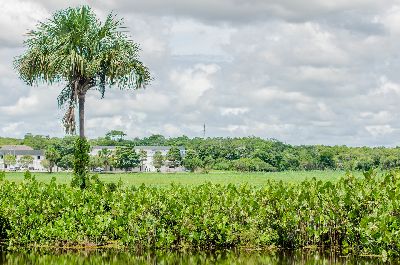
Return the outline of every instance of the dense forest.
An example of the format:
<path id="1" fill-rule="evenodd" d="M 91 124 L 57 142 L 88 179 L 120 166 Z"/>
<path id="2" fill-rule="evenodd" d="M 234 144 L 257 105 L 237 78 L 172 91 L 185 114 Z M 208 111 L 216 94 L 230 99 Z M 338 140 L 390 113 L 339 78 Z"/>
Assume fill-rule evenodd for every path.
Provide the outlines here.
<path id="1" fill-rule="evenodd" d="M 400 166 L 400 147 L 393 148 L 377 147 L 355 147 L 339 146 L 305 145 L 296 146 L 284 143 L 274 139 L 264 139 L 256 137 L 230 138 L 191 138 L 184 136 L 172 138 L 166 138 L 161 135 L 154 135 L 144 138 L 124 139 L 125 133 L 118 131 L 110 131 L 106 136 L 89 140 L 91 145 L 110 146 L 132 146 L 149 145 L 184 146 L 187 151 L 187 158 L 181 162 L 194 168 L 221 170 L 256 171 L 312 170 L 368 170 L 372 168 L 387 169 L 392 169 Z M 46 150 L 50 153 L 57 153 L 55 162 L 58 167 L 68 168 L 72 164 L 75 136 L 69 136 L 58 138 L 38 135 L 26 134 L 23 139 L 5 138 L 0 138 L 0 145 L 19 144 L 27 145 L 33 148 Z"/>

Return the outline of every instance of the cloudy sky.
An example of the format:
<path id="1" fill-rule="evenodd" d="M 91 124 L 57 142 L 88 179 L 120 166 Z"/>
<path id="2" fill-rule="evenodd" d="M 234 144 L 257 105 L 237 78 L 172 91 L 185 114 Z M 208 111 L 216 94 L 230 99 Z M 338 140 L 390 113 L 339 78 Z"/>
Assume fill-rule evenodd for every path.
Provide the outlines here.
<path id="1" fill-rule="evenodd" d="M 21 81 L 12 66 L 13 58 L 23 52 L 24 34 L 59 9 L 88 3 L 102 19 L 111 11 L 123 18 L 132 38 L 142 46 L 141 59 L 151 70 L 154 80 L 145 90 L 135 91 L 108 90 L 103 100 L 97 91 L 90 91 L 87 100 L 87 133 L 90 138 L 100 136 L 112 129 L 124 130 L 130 138 L 161 134 L 168 136 L 201 136 L 204 122 L 207 136 L 259 136 L 265 138 L 274 138 L 293 144 L 334 144 L 385 146 L 400 145 L 400 0 L 394 0 L 167 0 L 98 0 L 94 1 L 12 0 L 0 0 L 0 136 L 22 137 L 26 133 L 60 136 L 64 135 L 61 121 L 63 110 L 58 109 L 56 98 L 62 86 L 49 86 L 29 87 Z"/>

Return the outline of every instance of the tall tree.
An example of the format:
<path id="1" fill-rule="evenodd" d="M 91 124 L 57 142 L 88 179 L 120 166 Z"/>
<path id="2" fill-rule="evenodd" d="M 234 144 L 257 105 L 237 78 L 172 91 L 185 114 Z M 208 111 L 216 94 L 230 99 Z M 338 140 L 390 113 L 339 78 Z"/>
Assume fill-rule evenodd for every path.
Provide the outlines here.
<path id="1" fill-rule="evenodd" d="M 67 133 L 75 133 L 75 108 L 78 104 L 79 116 L 79 134 L 82 139 L 85 137 L 84 128 L 85 96 L 90 89 L 98 90 L 103 98 L 107 86 L 116 86 L 122 89 L 136 89 L 144 87 L 151 79 L 148 68 L 140 61 L 138 56 L 139 46 L 130 39 L 122 26 L 122 20 L 116 18 L 114 14 L 109 14 L 103 24 L 89 6 L 84 6 L 76 8 L 69 8 L 56 12 L 50 20 L 39 23 L 37 29 L 28 32 L 28 38 L 25 42 L 28 51 L 15 59 L 15 67 L 24 81 L 29 85 L 44 83 L 50 84 L 62 82 L 65 86 L 58 97 L 59 106 L 68 106 L 63 121 Z"/>
<path id="2" fill-rule="evenodd" d="M 128 169 L 137 167 L 139 165 L 140 161 L 139 155 L 137 154 L 133 148 L 129 147 L 117 147 L 116 151 L 115 152 L 115 159 L 114 164 L 115 162 L 115 167 L 128 171 Z"/>

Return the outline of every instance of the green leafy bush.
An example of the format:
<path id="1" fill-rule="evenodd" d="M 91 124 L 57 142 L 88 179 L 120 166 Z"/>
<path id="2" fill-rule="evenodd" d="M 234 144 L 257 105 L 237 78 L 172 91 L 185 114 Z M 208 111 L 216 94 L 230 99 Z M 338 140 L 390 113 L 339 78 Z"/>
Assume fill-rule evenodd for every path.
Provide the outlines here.
<path id="1" fill-rule="evenodd" d="M 96 176 L 92 177 L 89 186 L 85 189 L 56 184 L 55 178 L 48 184 L 39 182 L 27 172 L 23 182 L 18 184 L 5 180 L 0 182 L 0 232 L 2 239 L 6 239 L 9 247 L 32 246 L 38 245 L 59 246 L 93 243 L 98 244 L 113 242 L 124 246 L 143 249 L 194 249 L 227 248 L 242 246 L 251 247 L 262 247 L 301 248 L 309 245 L 337 249 L 344 253 L 353 252 L 360 254 L 381 254 L 400 257 L 400 172 L 393 172 L 378 176 L 370 170 L 361 179 L 348 174 L 336 183 L 318 181 L 314 179 L 295 184 L 272 181 L 262 187 L 205 184 L 197 186 L 187 186 L 173 185 L 167 188 L 160 188 L 144 186 L 127 188 L 120 185 L 103 184 Z"/>

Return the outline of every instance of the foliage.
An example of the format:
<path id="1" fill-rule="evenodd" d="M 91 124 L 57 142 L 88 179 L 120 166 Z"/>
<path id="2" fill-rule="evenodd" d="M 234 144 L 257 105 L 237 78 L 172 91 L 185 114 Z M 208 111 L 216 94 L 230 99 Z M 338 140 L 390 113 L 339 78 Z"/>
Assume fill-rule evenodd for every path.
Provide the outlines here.
<path id="1" fill-rule="evenodd" d="M 161 152 L 160 151 L 156 151 L 153 157 L 153 165 L 156 169 L 159 172 L 161 168 L 164 164 L 165 159 Z"/>
<path id="2" fill-rule="evenodd" d="M 34 159 L 33 156 L 29 155 L 23 155 L 18 161 L 18 163 L 22 166 L 26 168 L 33 163 Z"/>
<path id="3" fill-rule="evenodd" d="M 257 171 L 265 171 L 267 172 L 276 171 L 276 168 L 265 162 L 259 158 L 240 158 L 240 159 L 233 161 L 233 166 L 235 170 L 244 172 Z"/>
<path id="4" fill-rule="evenodd" d="M 94 156 L 90 156 L 89 161 L 89 167 L 93 169 L 98 168 L 96 167 L 101 167 L 103 166 L 103 162 L 101 158 L 99 157 L 101 156 L 96 155 Z"/>
<path id="5" fill-rule="evenodd" d="M 372 168 L 386 169 L 395 169 L 400 167 L 400 147 L 393 148 L 379 147 L 358 147 L 336 146 L 308 145 L 295 146 L 283 143 L 273 139 L 263 139 L 255 137 L 231 138 L 189 138 L 185 136 L 170 138 L 166 138 L 160 135 L 153 135 L 149 137 L 130 139 L 113 139 L 105 137 L 90 140 L 90 145 L 119 146 L 138 146 L 142 145 L 169 146 L 182 146 L 189 150 L 196 152 L 204 167 L 209 171 L 213 169 L 222 170 L 236 170 L 235 164 L 237 165 L 241 163 L 239 159 L 243 158 L 252 159 L 259 159 L 271 166 L 271 171 L 283 171 L 292 170 L 296 171 L 327 170 L 357 170 L 361 171 L 368 170 Z M 32 145 L 54 146 L 62 158 L 69 154 L 73 154 L 75 137 L 70 136 L 62 138 L 49 138 L 45 136 L 26 136 L 26 138 L 35 139 Z M 24 140 L 15 139 L 14 142 L 23 142 Z M 60 166 L 61 158 L 55 163 Z M 112 164 L 112 157 L 109 161 L 110 165 Z"/>
<path id="6" fill-rule="evenodd" d="M 140 150 L 139 153 L 140 164 L 141 170 L 142 172 L 144 169 L 144 164 L 147 159 L 148 155 L 147 151 L 145 150 Z"/>
<path id="7" fill-rule="evenodd" d="M 116 130 L 112 130 L 106 134 L 106 139 L 122 142 L 120 141 L 123 141 L 124 136 L 126 136 L 126 134 L 122 131 Z"/>
<path id="8" fill-rule="evenodd" d="M 16 156 L 11 154 L 5 154 L 3 160 L 4 164 L 10 166 L 15 165 L 17 161 L 16 160 Z"/>
<path id="9" fill-rule="evenodd" d="M 58 160 L 57 166 L 62 168 L 66 170 L 74 168 L 73 167 L 74 159 L 74 155 L 72 154 L 69 154 L 62 156 L 59 161 Z"/>
<path id="10" fill-rule="evenodd" d="M 75 143 L 73 171 L 74 171 L 74 177 L 72 182 L 72 186 L 77 187 L 81 187 L 79 188 L 84 189 L 88 186 L 89 178 L 88 180 L 89 163 L 90 161 L 89 156 L 89 152 L 90 146 L 87 141 L 86 138 L 77 138 Z"/>
<path id="11" fill-rule="evenodd" d="M 100 159 L 102 167 L 103 165 L 106 171 L 110 169 L 110 165 L 112 164 L 114 160 L 113 151 L 109 150 L 110 149 L 103 148 L 103 149 L 99 151 L 98 155 Z"/>
<path id="12" fill-rule="evenodd" d="M 183 160 L 183 165 L 184 167 L 192 172 L 193 172 L 197 169 L 202 167 L 203 164 L 201 160 L 198 156 L 197 152 L 193 150 L 187 150 L 185 156 Z"/>
<path id="13" fill-rule="evenodd" d="M 60 158 L 60 153 L 56 150 L 54 146 L 48 146 L 48 147 L 45 152 L 45 155 L 46 159 L 49 163 L 49 172 L 52 173 L 52 170 L 56 163 Z"/>
<path id="14" fill-rule="evenodd" d="M 49 173 L 50 171 L 50 164 L 49 160 L 45 159 L 42 159 L 40 163 L 43 168 L 45 168 Z"/>
<path id="15" fill-rule="evenodd" d="M 186 186 L 172 185 L 166 188 L 159 188 L 144 186 L 134 187 L 108 186 L 94 178 L 91 185 L 85 190 L 64 185 L 57 185 L 54 178 L 49 184 L 37 182 L 34 177 L 28 177 L 20 184 L 11 183 L 6 180 L 0 183 L 0 214 L 10 227 L 6 231 L 7 244 L 11 248 L 20 246 L 45 245 L 74 245 L 86 242 L 101 244 L 112 241 L 121 245 L 143 249 L 201 249 L 241 247 L 261 248 L 274 246 L 284 248 L 300 248 L 311 245 L 336 248 L 344 254 L 350 252 L 366 255 L 377 255 L 400 256 L 399 218 L 400 190 L 400 172 L 390 172 L 378 177 L 373 171 L 365 173 L 364 177 L 356 178 L 352 175 L 347 175 L 335 183 L 318 181 L 313 179 L 294 184 L 272 181 L 259 188 L 247 185 L 214 185 L 210 183 L 192 187 Z"/>
<path id="16" fill-rule="evenodd" d="M 7 145 L 18 145 L 22 144 L 22 141 L 19 139 L 12 138 L 8 137 L 0 137 L 0 146 Z"/>
<path id="17" fill-rule="evenodd" d="M 166 163 L 168 167 L 175 168 L 180 166 L 182 162 L 182 157 L 180 151 L 180 149 L 176 147 L 171 147 L 168 151 L 165 158 L 166 159 Z"/>
<path id="18" fill-rule="evenodd" d="M 140 161 L 139 155 L 137 154 L 133 148 L 129 147 L 118 147 L 115 152 L 114 159 L 114 166 L 117 168 L 123 169 L 127 171 L 129 169 L 135 168 L 139 165 Z"/>
<path id="19" fill-rule="evenodd" d="M 35 135 L 30 134 L 32 133 L 27 133 L 22 141 L 22 144 L 25 145 L 29 146 L 36 150 L 42 149 L 46 149 L 46 148 L 51 142 L 51 140 L 49 136 Z"/>

